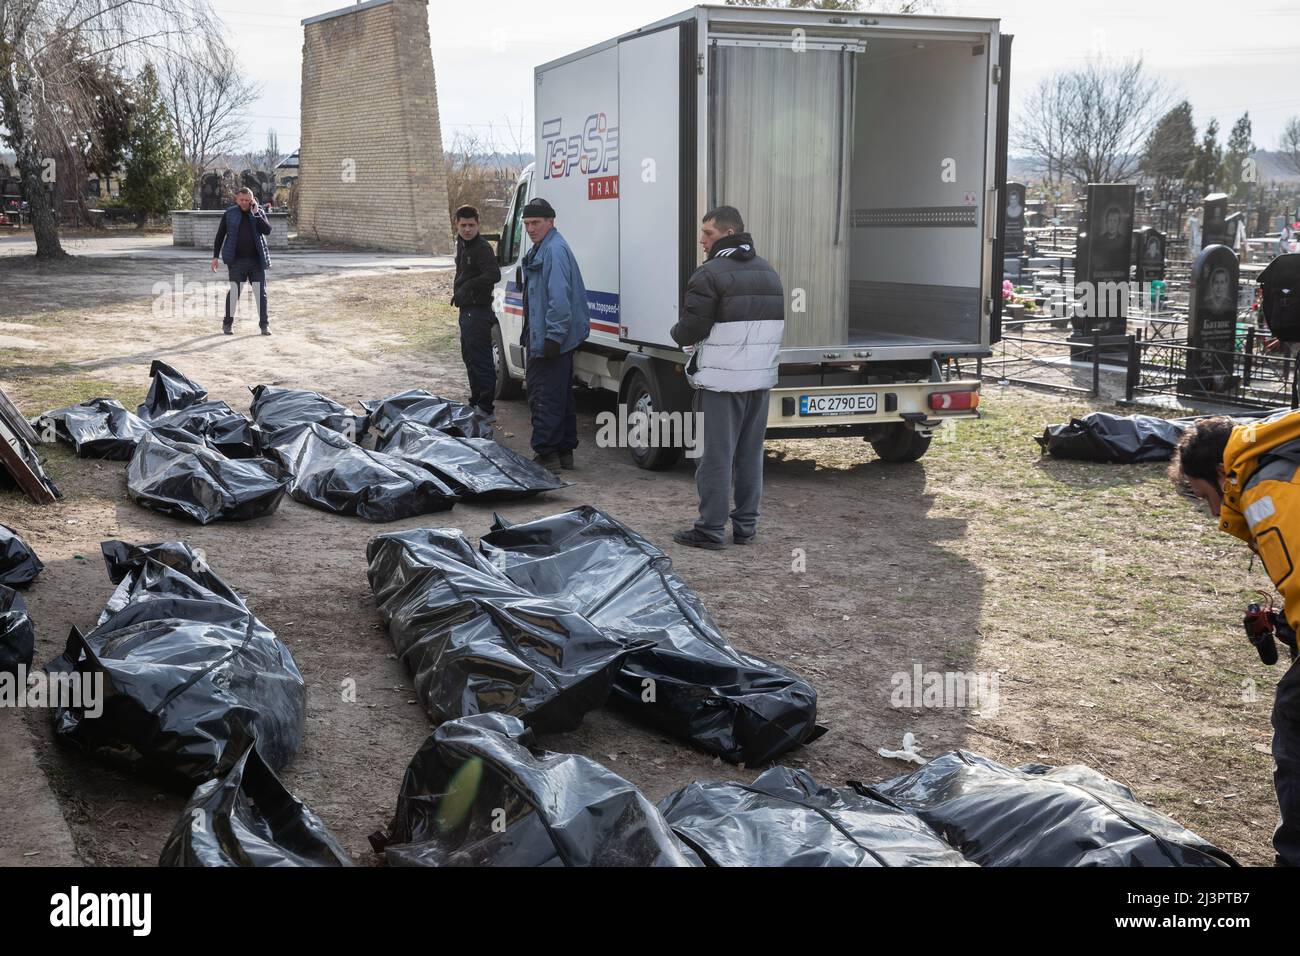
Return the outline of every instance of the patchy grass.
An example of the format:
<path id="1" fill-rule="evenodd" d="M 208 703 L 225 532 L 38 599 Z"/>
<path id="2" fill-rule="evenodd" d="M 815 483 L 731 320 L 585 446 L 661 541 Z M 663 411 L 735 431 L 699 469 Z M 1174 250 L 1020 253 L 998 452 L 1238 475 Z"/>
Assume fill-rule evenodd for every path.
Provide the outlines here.
<path id="1" fill-rule="evenodd" d="M 452 276 L 445 272 L 406 274 L 370 278 L 346 286 L 337 299 L 339 309 L 352 321 L 358 312 L 365 314 L 390 343 L 394 338 L 398 347 L 412 352 L 441 355 L 456 348 L 459 340 L 458 310 L 450 305 Z"/>
<path id="2" fill-rule="evenodd" d="M 120 382 L 86 375 L 82 369 L 67 363 L 31 365 L 11 364 L 22 355 L 12 356 L 0 384 L 13 402 L 30 418 L 50 410 L 76 404 L 93 398 L 114 397 L 132 412 L 143 401 L 147 391 L 147 384 Z"/>
<path id="3" fill-rule="evenodd" d="M 1160 464 L 1106 465 L 1041 458 L 1033 439 L 1044 427 L 1096 409 L 1085 404 L 1019 390 L 987 388 L 981 421 L 960 423 L 954 441 L 933 445 L 927 461 L 927 488 L 937 495 L 936 511 L 966 519 L 969 532 L 951 546 L 981 568 L 987 579 L 982 614 L 981 666 L 1003 672 L 1003 707 L 996 724 L 1023 758 L 1060 762 L 1063 755 L 1078 754 L 1191 828 L 1226 845 L 1247 862 L 1270 863 L 1269 836 L 1276 817 L 1269 750 L 1272 691 L 1284 668 L 1262 666 L 1240 627 L 1244 607 L 1271 584 L 1244 544 L 1220 532 L 1204 507 L 1176 493 Z"/>

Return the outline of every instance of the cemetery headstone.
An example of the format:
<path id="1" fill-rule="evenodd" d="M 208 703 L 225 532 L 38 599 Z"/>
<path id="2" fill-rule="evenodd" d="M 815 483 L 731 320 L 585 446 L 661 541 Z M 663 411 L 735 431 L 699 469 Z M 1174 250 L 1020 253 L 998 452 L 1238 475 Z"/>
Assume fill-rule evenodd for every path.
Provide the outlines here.
<path id="1" fill-rule="evenodd" d="M 1024 253 L 1024 233 L 1026 206 L 1026 184 L 1009 181 L 1006 185 L 1007 203 L 1005 213 L 1004 250 L 1004 258 L 1008 259 L 1017 258 Z"/>
<path id="2" fill-rule="evenodd" d="M 1079 233 L 1076 242 L 1075 297 L 1076 305 L 1071 339 L 1091 338 L 1095 334 L 1114 336 L 1126 334 L 1135 189 L 1132 184 L 1089 184 L 1087 188 L 1087 220 L 1085 229 Z M 1076 352 L 1074 358 L 1089 358 Z"/>
<path id="3" fill-rule="evenodd" d="M 1203 249 L 1212 245 L 1229 244 L 1229 238 L 1226 225 L 1228 196 L 1223 193 L 1215 193 L 1205 196 L 1202 203 L 1204 212 L 1201 233 L 1201 248 Z"/>
<path id="4" fill-rule="evenodd" d="M 203 175 L 200 182 L 200 208 L 204 210 L 215 210 L 224 209 L 226 205 L 222 177 L 213 171 Z"/>
<path id="5" fill-rule="evenodd" d="M 1244 212 L 1239 211 L 1226 217 L 1225 222 L 1224 243 L 1239 251 L 1245 249 L 1246 229 L 1246 217 Z"/>
<path id="6" fill-rule="evenodd" d="M 1146 227 L 1139 231 L 1139 248 L 1137 264 L 1137 280 L 1144 285 L 1159 280 L 1164 280 L 1165 274 L 1166 236 L 1154 227 Z"/>
<path id="7" fill-rule="evenodd" d="M 1235 387 L 1237 379 L 1234 375 L 1239 273 L 1237 256 L 1231 248 L 1220 244 L 1202 249 L 1195 261 L 1191 275 L 1190 304 L 1188 335 L 1187 379 L 1181 384 L 1185 390 L 1208 392 L 1225 392 Z"/>

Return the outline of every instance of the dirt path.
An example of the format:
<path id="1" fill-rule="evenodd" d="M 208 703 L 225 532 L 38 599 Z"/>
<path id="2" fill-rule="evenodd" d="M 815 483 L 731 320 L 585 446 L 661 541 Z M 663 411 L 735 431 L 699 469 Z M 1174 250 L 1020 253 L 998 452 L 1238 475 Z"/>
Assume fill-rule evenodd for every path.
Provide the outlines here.
<path id="1" fill-rule="evenodd" d="M 1248 862 L 1265 863 L 1274 817 L 1266 747 L 1273 675 L 1234 634 L 1234 614 L 1264 577 L 1166 486 L 1155 467 L 1125 469 L 1039 463 L 1031 435 L 1079 408 L 1051 398 L 990 389 L 983 422 L 964 426 L 915 466 L 883 466 L 862 441 L 770 442 L 761 539 L 755 547 L 717 553 L 667 548 L 735 644 L 793 668 L 816 686 L 828 735 L 786 759 L 826 783 L 883 779 L 909 769 L 876 753 L 911 731 L 927 757 L 960 746 L 1009 762 L 1087 763 L 1130 784 L 1146 800 Z M 377 532 L 437 523 L 483 534 L 494 509 L 462 503 L 448 514 L 378 526 L 319 512 L 288 500 L 267 520 L 201 528 L 157 516 L 125 499 L 123 463 L 86 462 L 54 447 L 48 457 L 66 498 L 41 509 L 10 493 L 0 496 L 3 518 L 34 544 L 48 568 L 27 598 L 38 629 L 38 664 L 56 655 L 71 625 L 89 626 L 111 590 L 98 555 L 101 539 L 190 541 L 291 648 L 309 686 L 306 741 L 285 782 L 320 814 L 359 861 L 372 861 L 365 836 L 387 822 L 404 766 L 431 729 L 377 619 L 365 577 L 364 544 Z M 239 409 L 248 408 L 246 386 L 267 382 L 313 388 L 347 403 L 419 386 L 457 398 L 465 392 L 443 272 L 272 276 L 272 338 L 261 338 L 246 318 L 233 338 L 217 334 L 218 319 L 154 313 L 149 296 L 154 282 L 205 281 L 202 260 L 180 260 L 80 262 L 39 274 L 40 293 L 0 300 L 0 331 L 36 344 L 14 350 L 0 382 L 29 414 L 102 393 L 132 405 L 143 398 L 150 360 L 163 358 Z M 152 864 L 184 801 L 54 745 L 45 715 L 27 715 L 42 766 L 67 815 L 81 860 L 109 865 Z M 561 492 L 496 508 L 516 521 L 587 503 L 603 508 L 662 545 L 693 519 L 695 496 L 689 468 L 655 474 L 637 470 L 620 450 L 593 447 L 594 414 L 612 406 L 607 396 L 581 395 L 577 484 Z M 732 768 L 601 710 L 571 734 L 543 739 L 545 747 L 589 754 L 657 798 L 699 777 L 750 779 L 761 768 Z M 892 676 L 921 670 L 997 673 L 1001 697 L 997 709 L 891 707 Z M 499 405 L 501 441 L 526 451 L 528 427 L 522 403 Z M 356 683 L 356 703 L 343 700 L 341 681 Z M 0 291 L 19 278 L 0 264 Z M 1242 681 L 1254 681 L 1257 697 L 1246 701 Z"/>

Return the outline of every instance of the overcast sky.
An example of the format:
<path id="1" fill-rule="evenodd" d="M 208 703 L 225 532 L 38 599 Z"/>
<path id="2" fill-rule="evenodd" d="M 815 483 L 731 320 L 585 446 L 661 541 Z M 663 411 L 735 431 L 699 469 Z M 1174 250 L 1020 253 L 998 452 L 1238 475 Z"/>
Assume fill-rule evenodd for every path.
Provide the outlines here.
<path id="1" fill-rule="evenodd" d="M 1234 119 L 1249 109 L 1257 147 L 1275 149 L 1285 119 L 1300 112 L 1300 3 L 1282 0 L 940 0 L 942 14 L 999 17 L 1003 31 L 1015 34 L 1012 77 L 1013 115 L 1016 98 L 1053 69 L 1081 64 L 1095 47 L 1117 55 L 1139 54 L 1193 104 L 1198 133 L 1211 116 L 1220 120 L 1222 144 Z M 444 141 L 447 146 L 458 130 L 509 142 L 502 129 L 523 119 L 531 143 L 533 66 L 687 8 L 686 0 L 435 0 L 430 6 L 430 29 Z M 268 126 L 276 129 L 283 153 L 298 148 L 302 32 L 301 19 L 345 6 L 329 0 L 279 0 L 274 5 L 247 0 L 213 0 L 251 77 L 265 87 L 262 97 L 251 107 L 250 147 L 262 147 Z"/>

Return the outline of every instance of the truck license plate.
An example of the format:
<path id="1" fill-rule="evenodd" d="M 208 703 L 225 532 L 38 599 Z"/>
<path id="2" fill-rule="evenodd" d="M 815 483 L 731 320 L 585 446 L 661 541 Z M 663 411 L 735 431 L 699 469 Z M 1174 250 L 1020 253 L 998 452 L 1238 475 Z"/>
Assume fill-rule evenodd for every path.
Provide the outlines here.
<path id="1" fill-rule="evenodd" d="M 877 395 L 873 393 L 854 393 L 852 394 L 821 394 L 800 396 L 800 415 L 838 415 L 871 414 L 877 412 Z"/>

